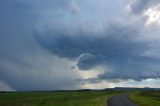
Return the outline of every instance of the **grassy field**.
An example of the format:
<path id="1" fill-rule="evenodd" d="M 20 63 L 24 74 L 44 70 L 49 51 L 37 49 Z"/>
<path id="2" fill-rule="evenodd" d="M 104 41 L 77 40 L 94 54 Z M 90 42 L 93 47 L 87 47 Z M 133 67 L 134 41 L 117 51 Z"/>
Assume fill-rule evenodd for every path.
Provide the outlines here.
<path id="1" fill-rule="evenodd" d="M 106 106 L 106 102 L 108 98 L 115 94 L 116 94 L 116 92 L 98 91 L 87 91 L 83 92 L 40 92 L 16 93 L 0 93 L 0 106 Z"/>
<path id="2" fill-rule="evenodd" d="M 140 105 L 138 106 L 160 106 L 160 92 L 158 91 L 144 91 L 140 92 L 137 92 L 130 95 L 130 99 L 138 104 Z"/>

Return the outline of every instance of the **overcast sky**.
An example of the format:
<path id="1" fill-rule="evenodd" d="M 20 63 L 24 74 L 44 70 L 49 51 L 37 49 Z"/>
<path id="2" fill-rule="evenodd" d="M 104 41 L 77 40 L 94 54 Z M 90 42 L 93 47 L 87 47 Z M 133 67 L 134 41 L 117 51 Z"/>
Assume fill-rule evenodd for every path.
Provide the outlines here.
<path id="1" fill-rule="evenodd" d="M 77 89 L 81 89 L 85 88 L 90 89 L 98 89 L 116 87 L 160 87 L 160 9 L 160 0 L 0 0 L 0 90 L 16 91 L 45 90 Z"/>

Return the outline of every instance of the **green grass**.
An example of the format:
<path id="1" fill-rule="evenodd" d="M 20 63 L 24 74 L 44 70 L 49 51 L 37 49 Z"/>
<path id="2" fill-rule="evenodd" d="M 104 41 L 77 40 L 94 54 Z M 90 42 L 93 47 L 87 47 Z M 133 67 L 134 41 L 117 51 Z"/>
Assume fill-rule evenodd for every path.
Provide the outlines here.
<path id="1" fill-rule="evenodd" d="M 160 93 L 158 92 L 151 92 L 147 91 L 149 92 L 137 92 L 130 95 L 129 98 L 134 102 L 138 104 L 140 105 L 138 106 L 160 106 Z"/>
<path id="2" fill-rule="evenodd" d="M 115 94 L 116 94 L 116 92 L 112 92 L 98 91 L 87 91 L 83 92 L 41 92 L 23 93 L 0 93 L 0 106 L 106 106 L 107 103 L 106 102 L 108 98 Z"/>

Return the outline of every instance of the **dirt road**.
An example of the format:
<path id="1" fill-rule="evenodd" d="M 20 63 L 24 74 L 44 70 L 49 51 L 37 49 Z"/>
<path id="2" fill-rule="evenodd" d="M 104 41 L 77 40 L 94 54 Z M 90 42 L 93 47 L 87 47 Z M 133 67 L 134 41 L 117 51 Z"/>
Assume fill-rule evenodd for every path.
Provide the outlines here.
<path id="1" fill-rule="evenodd" d="M 116 95 L 110 98 L 108 102 L 108 106 L 137 106 L 137 105 L 128 100 L 128 94 L 118 94 L 120 95 Z"/>

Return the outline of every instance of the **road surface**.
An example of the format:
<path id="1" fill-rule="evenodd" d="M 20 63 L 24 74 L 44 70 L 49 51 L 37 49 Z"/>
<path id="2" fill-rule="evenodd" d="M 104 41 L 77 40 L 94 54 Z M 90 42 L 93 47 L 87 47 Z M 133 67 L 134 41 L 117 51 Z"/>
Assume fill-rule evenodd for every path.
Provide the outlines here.
<path id="1" fill-rule="evenodd" d="M 110 98 L 108 102 L 108 106 L 137 106 L 137 105 L 128 100 L 128 94 L 118 94 L 120 95 L 116 95 Z"/>

